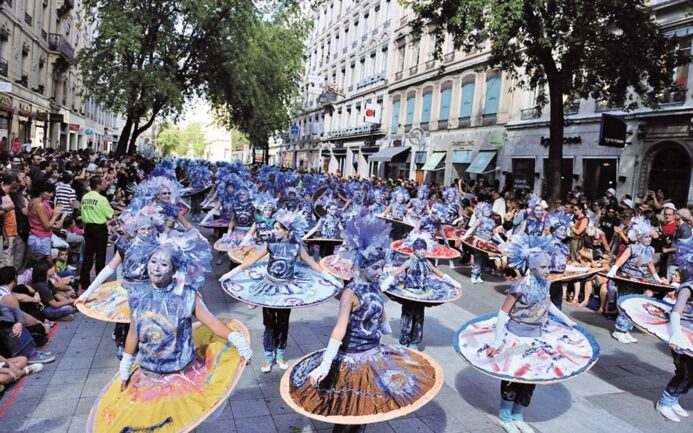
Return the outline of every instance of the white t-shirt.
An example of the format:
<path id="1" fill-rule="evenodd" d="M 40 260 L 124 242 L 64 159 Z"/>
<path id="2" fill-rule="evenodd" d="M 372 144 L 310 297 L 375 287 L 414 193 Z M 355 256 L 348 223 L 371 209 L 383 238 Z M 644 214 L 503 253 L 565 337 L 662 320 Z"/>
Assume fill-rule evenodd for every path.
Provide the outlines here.
<path id="1" fill-rule="evenodd" d="M 492 212 L 495 214 L 499 215 L 501 218 L 505 216 L 506 212 L 506 205 L 505 200 L 501 197 L 500 197 L 494 201 L 492 208 Z"/>

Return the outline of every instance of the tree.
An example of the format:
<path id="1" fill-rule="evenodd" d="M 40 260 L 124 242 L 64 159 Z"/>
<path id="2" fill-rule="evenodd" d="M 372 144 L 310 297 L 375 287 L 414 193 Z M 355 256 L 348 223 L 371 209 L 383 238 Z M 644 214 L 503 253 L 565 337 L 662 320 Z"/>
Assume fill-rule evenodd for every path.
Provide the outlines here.
<path id="1" fill-rule="evenodd" d="M 548 99 L 541 91 L 537 103 L 539 109 L 548 103 L 550 108 L 550 136 L 547 184 L 549 199 L 554 200 L 560 196 L 560 171 L 564 130 L 564 98 L 589 97 L 634 109 L 639 99 L 645 105 L 656 107 L 660 95 L 672 85 L 673 68 L 687 61 L 676 48 L 678 42 L 661 34 L 643 0 L 414 0 L 405 4 L 412 6 L 416 16 L 412 23 L 413 30 L 420 33 L 427 26 L 436 37 L 435 57 L 440 60 L 445 35 L 451 35 L 455 47 L 466 52 L 482 48 L 489 40 L 491 45 L 487 67 L 501 69 L 511 76 L 518 87 L 548 89 Z"/>
<path id="2" fill-rule="evenodd" d="M 137 137 L 152 125 L 157 116 L 178 113 L 187 97 L 191 97 L 201 86 L 201 73 L 217 55 L 218 49 L 222 44 L 233 44 L 238 34 L 242 34 L 256 12 L 251 0 L 84 0 L 84 7 L 89 13 L 89 24 L 95 26 L 95 36 L 91 46 L 80 50 L 77 61 L 81 71 L 85 87 L 93 94 L 98 95 L 99 102 L 114 112 L 122 113 L 126 120 L 117 146 L 116 157 L 133 148 Z"/>
<path id="3" fill-rule="evenodd" d="M 206 138 L 202 130 L 202 123 L 194 122 L 188 125 L 183 129 L 173 124 L 165 123 L 162 127 L 157 138 L 158 145 L 163 155 L 169 155 L 173 153 L 180 156 L 186 156 L 191 149 L 194 156 L 199 157 L 203 156 L 207 145 Z"/>
<path id="4" fill-rule="evenodd" d="M 227 42 L 222 46 L 216 62 L 206 70 L 205 80 L 206 84 L 205 91 L 219 122 L 230 128 L 236 128 L 244 133 L 254 148 L 260 148 L 265 152 L 263 161 L 267 161 L 269 139 L 279 131 L 288 128 L 291 108 L 298 95 L 302 78 L 304 55 L 304 43 L 309 27 L 307 21 L 303 19 L 297 2 L 285 1 L 273 3 L 261 9 L 258 18 L 245 34 L 243 41 Z M 239 56 L 235 55 L 238 43 L 243 43 L 243 53 Z"/>

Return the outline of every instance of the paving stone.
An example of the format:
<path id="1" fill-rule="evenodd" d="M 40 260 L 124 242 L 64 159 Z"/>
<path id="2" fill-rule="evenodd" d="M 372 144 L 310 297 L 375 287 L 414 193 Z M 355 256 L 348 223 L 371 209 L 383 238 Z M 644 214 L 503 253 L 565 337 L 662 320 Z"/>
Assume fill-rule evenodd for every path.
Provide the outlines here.
<path id="1" fill-rule="evenodd" d="M 310 419 L 301 415 L 291 412 L 292 413 L 278 414 L 272 414 L 272 418 L 279 433 L 314 433 L 316 430 Z"/>
<path id="2" fill-rule="evenodd" d="M 58 400 L 48 400 L 44 399 L 37 405 L 35 410 L 32 415 L 32 420 L 53 419 L 61 419 L 65 417 L 71 417 L 74 413 L 78 404 L 79 398 L 75 397 L 76 398 L 65 398 Z M 66 427 L 66 430 L 69 425 L 69 420 Z"/>
<path id="3" fill-rule="evenodd" d="M 26 425 L 25 428 L 26 433 L 32 433 L 36 432 L 47 433 L 67 433 L 72 419 L 73 418 L 65 416 L 63 417 L 59 417 L 47 419 L 43 418 L 35 419 L 30 420 Z"/>
<path id="4" fill-rule="evenodd" d="M 231 401 L 230 403 L 233 415 L 235 419 L 244 418 L 263 416 L 271 415 L 264 399 L 256 399 L 254 400 L 249 400 Z"/>
<path id="5" fill-rule="evenodd" d="M 236 430 L 237 432 L 246 433 L 277 433 L 278 431 L 271 417 L 269 416 L 255 416 L 257 417 L 240 418 L 236 418 L 235 422 Z"/>

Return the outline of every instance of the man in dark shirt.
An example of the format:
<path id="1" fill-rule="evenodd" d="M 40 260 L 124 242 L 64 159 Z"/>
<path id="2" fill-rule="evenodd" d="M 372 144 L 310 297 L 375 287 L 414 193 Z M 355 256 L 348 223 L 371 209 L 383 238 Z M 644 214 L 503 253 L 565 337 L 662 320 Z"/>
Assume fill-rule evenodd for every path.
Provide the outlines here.
<path id="1" fill-rule="evenodd" d="M 604 234 L 606 240 L 610 247 L 611 252 L 614 253 L 615 251 L 615 246 L 616 242 L 613 242 L 614 236 L 614 228 L 619 226 L 621 222 L 616 211 L 615 207 L 610 206 L 605 210 L 606 214 L 602 217 L 599 224 L 599 228 Z"/>

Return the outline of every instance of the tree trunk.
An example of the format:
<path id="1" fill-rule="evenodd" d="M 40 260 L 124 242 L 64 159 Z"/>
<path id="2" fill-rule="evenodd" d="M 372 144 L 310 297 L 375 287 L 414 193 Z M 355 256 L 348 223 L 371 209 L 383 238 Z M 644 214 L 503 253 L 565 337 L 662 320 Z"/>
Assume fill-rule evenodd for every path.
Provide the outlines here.
<path id="1" fill-rule="evenodd" d="M 561 188 L 562 183 L 561 178 L 561 174 L 563 151 L 564 123 L 564 113 L 562 84 L 558 78 L 549 78 L 549 85 L 550 113 L 549 153 L 545 176 L 547 181 L 547 189 L 546 193 L 548 202 L 552 206 L 555 201 L 560 198 L 562 193 Z"/>
<path id="2" fill-rule="evenodd" d="M 263 147 L 263 165 L 267 165 L 268 164 L 269 156 L 269 144 L 267 141 Z"/>
<path id="3" fill-rule="evenodd" d="M 132 119 L 128 116 L 121 132 L 115 154 L 115 159 L 122 157 L 126 153 L 132 129 Z"/>
<path id="4" fill-rule="evenodd" d="M 139 128 L 139 121 L 135 123 L 133 127 L 133 131 L 130 137 L 129 144 L 128 142 L 127 154 L 132 155 L 136 154 L 136 150 L 135 143 L 141 132 Z"/>

